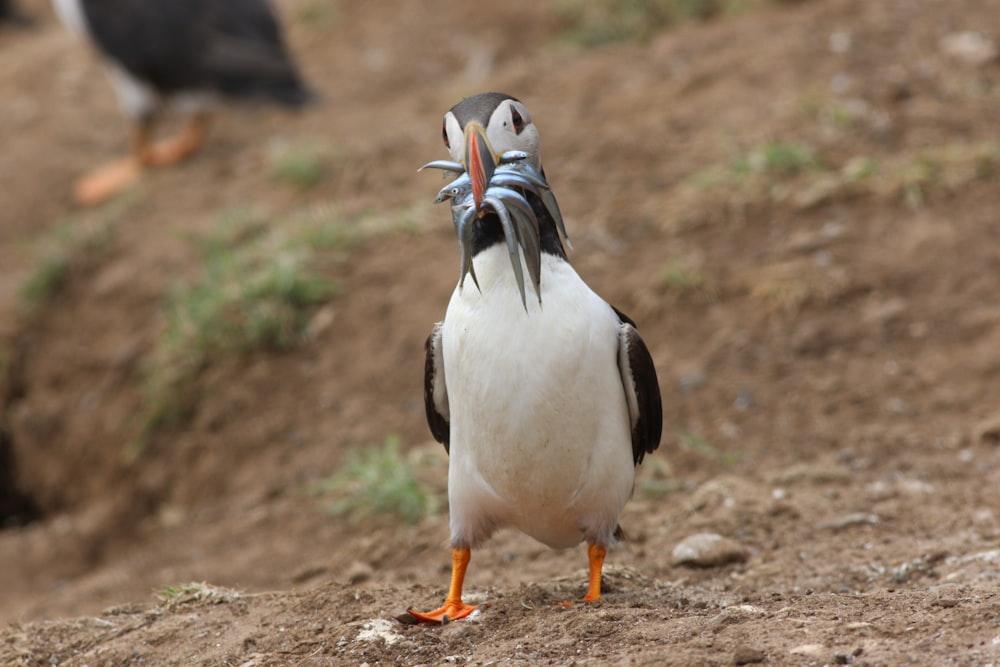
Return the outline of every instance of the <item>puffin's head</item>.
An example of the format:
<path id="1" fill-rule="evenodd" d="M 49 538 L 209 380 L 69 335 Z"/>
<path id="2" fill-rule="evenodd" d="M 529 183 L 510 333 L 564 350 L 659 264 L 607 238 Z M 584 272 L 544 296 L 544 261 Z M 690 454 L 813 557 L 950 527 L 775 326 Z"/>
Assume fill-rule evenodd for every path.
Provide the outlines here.
<path id="1" fill-rule="evenodd" d="M 532 283 L 540 302 L 541 233 L 538 214 L 544 214 L 545 224 L 554 224 L 559 235 L 569 244 L 559 207 L 542 171 L 538 133 L 527 110 L 521 102 L 509 95 L 497 93 L 483 93 L 463 100 L 446 113 L 443 124 L 443 140 L 453 160 L 432 161 L 420 169 L 437 168 L 458 176 L 438 192 L 437 202 L 450 201 L 461 252 L 460 287 L 467 273 L 477 282 L 473 264 L 473 238 L 480 223 L 500 225 L 507 246 L 522 302 L 526 303 L 520 248 Z"/>
<path id="2" fill-rule="evenodd" d="M 442 131 L 444 142 L 453 160 L 462 164 L 471 179 L 474 200 L 477 211 L 481 207 L 483 196 L 502 154 L 508 151 L 520 151 L 528 156 L 524 159 L 541 174 L 539 135 L 528 111 L 520 101 L 510 95 L 499 93 L 483 93 L 462 100 L 445 114 Z"/>

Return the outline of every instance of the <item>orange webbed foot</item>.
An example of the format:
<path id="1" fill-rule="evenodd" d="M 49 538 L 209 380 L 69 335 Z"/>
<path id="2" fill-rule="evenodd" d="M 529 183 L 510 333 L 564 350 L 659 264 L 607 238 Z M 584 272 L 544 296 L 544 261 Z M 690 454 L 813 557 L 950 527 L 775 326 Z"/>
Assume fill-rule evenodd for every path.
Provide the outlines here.
<path id="1" fill-rule="evenodd" d="M 475 610 L 476 606 L 464 604 L 461 599 L 465 573 L 471 557 L 471 551 L 467 548 L 455 548 L 452 553 L 453 559 L 452 577 L 447 597 L 442 608 L 429 612 L 418 612 L 412 609 L 408 609 L 408 614 L 418 622 L 424 623 L 443 624 L 469 616 Z"/>
<path id="2" fill-rule="evenodd" d="M 439 624 L 443 625 L 455 620 L 468 617 L 478 606 L 465 604 L 460 601 L 446 601 L 442 607 L 436 610 L 429 612 L 418 612 L 411 608 L 407 610 L 408 614 L 421 623 Z"/>
<path id="3" fill-rule="evenodd" d="M 78 205 L 91 206 L 103 203 L 126 188 L 138 179 L 142 171 L 142 166 L 138 161 L 132 158 L 124 158 L 113 163 L 96 169 L 79 179 L 74 186 L 73 195 L 74 200 Z"/>

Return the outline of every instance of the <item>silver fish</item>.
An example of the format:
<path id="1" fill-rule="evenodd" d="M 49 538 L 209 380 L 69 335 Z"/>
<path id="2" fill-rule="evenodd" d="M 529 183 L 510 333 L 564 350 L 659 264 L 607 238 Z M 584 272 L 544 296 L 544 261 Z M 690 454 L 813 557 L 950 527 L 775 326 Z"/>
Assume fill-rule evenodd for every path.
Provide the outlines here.
<path id="1" fill-rule="evenodd" d="M 507 151 L 499 156 L 483 197 L 481 211 L 492 209 L 500 219 L 513 269 L 523 304 L 526 309 L 526 293 L 520 256 L 523 254 L 524 262 L 539 302 L 541 303 L 540 280 L 541 256 L 538 220 L 524 193 L 531 192 L 537 196 L 555 222 L 559 235 L 572 249 L 556 199 L 543 175 L 527 161 L 528 154 L 520 151 Z M 473 230 L 480 213 L 475 208 L 471 180 L 461 163 L 445 160 L 437 160 L 424 165 L 420 169 L 434 168 L 459 175 L 438 192 L 435 203 L 450 200 L 453 219 L 460 245 L 460 288 L 467 273 L 478 287 L 471 255 Z"/>

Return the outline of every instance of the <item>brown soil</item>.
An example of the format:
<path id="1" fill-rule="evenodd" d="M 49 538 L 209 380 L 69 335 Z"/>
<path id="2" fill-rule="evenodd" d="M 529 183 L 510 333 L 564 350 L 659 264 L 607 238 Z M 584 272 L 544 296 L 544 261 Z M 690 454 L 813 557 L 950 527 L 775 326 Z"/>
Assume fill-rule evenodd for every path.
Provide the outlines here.
<path id="1" fill-rule="evenodd" d="M 37 19 L 32 30 L 0 28 L 0 368 L 0 509 L 10 527 L 0 533 L 0 664 L 17 665 L 552 664 L 1000 664 L 1000 192 L 997 125 L 1000 63 L 955 50 L 946 38 L 968 31 L 1000 41 L 1000 2 L 982 0 L 809 0 L 674 28 L 648 41 L 581 51 L 558 40 L 565 21 L 545 3 L 360 3 L 282 2 L 291 44 L 325 105 L 297 116 L 266 108 L 222 112 L 202 153 L 184 166 L 149 174 L 132 192 L 96 211 L 75 212 L 67 196 L 75 175 L 125 149 L 127 132 L 99 67 L 37 1 L 19 4 Z M 385 516 L 358 523 L 330 516 L 307 488 L 338 470 L 347 450 L 396 435 L 429 465 L 428 485 L 440 493 L 445 482 L 445 454 L 426 432 L 421 401 L 423 338 L 443 312 L 457 275 L 457 251 L 448 212 L 430 202 L 440 183 L 415 167 L 442 156 L 440 117 L 461 96 L 488 89 L 511 91 L 527 103 L 542 131 L 547 170 L 574 241 L 573 261 L 590 285 L 637 321 L 661 374 L 666 424 L 663 445 L 643 466 L 638 491 L 623 520 L 631 539 L 609 555 L 602 604 L 562 608 L 552 603 L 583 594 L 585 551 L 552 552 L 521 536 L 505 532 L 474 554 L 466 587 L 485 606 L 478 618 L 438 628 L 402 626 L 393 617 L 408 606 L 429 607 L 443 598 L 450 563 L 445 513 L 411 527 Z M 344 217 L 408 218 L 408 231 L 371 235 L 329 270 L 340 286 L 311 342 L 288 353 L 256 352 L 211 364 L 197 379 L 198 410 L 189 423 L 158 430 L 138 456 L 131 455 L 144 370 L 165 323 L 163 297 L 177 281 L 197 274 L 200 259 L 190 238 L 208 232 L 223 212 L 246 208 L 275 217 L 312 206 L 334 206 Z M 116 230 L 105 248 L 74 259 L 68 284 L 43 306 L 28 309 L 20 295 L 61 223 L 83 232 L 110 223 Z M 320 184 L 304 191 L 273 177 L 268 153 L 278 143 L 321 148 L 329 169 Z M 723 534 L 748 550 L 746 561 L 699 569 L 673 564 L 673 546 L 697 531 Z M 812 165 L 737 170 L 738 156 L 778 145 L 812 147 Z M 152 592 L 193 580 L 210 583 L 159 600 Z"/>

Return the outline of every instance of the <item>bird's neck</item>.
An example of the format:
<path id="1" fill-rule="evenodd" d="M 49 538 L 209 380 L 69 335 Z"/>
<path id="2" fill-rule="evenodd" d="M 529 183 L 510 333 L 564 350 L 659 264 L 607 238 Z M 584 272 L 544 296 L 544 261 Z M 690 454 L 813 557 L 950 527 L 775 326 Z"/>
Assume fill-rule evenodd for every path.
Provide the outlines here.
<path id="1" fill-rule="evenodd" d="M 526 198 L 533 210 L 538 221 L 540 248 L 542 252 L 558 257 L 568 262 L 568 258 L 560 238 L 555 222 L 541 201 L 535 194 L 528 192 Z M 505 244 L 506 240 L 499 217 L 492 212 L 478 220 L 473 233 L 472 250 L 473 256 L 499 243 Z"/>

